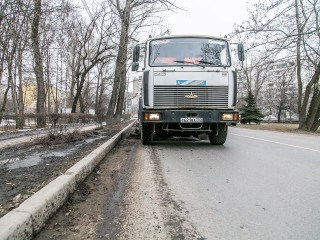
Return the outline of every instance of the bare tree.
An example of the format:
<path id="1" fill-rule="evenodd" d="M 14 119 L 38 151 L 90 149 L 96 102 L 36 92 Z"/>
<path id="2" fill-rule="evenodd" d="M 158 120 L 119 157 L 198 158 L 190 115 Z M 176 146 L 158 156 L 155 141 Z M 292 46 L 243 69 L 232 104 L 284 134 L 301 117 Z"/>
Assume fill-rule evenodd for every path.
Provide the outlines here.
<path id="1" fill-rule="evenodd" d="M 319 87 L 320 65 L 320 33 L 319 22 L 320 2 L 317 0 L 310 0 L 306 1 L 300 0 L 272 0 L 267 3 L 264 1 L 260 1 L 254 5 L 250 13 L 250 18 L 247 23 L 238 27 L 237 32 L 248 36 L 252 39 L 250 48 L 258 48 L 263 47 L 272 55 L 274 59 L 284 58 L 291 59 L 293 55 L 296 59 L 297 73 L 298 99 L 297 103 L 299 115 L 299 128 L 309 131 L 314 131 L 318 129 L 320 125 L 320 100 Z M 309 79 L 305 73 L 307 68 L 312 68 L 313 72 Z"/>
<path id="2" fill-rule="evenodd" d="M 37 127 L 46 127 L 45 104 L 46 97 L 45 92 L 45 88 L 43 68 L 43 63 L 41 51 L 40 46 L 40 36 L 39 31 L 40 19 L 42 12 L 42 0 L 34 0 L 34 6 L 32 23 L 31 32 L 31 36 L 33 52 L 34 60 L 34 70 L 36 78 L 37 86 Z"/>
<path id="3" fill-rule="evenodd" d="M 19 89 L 19 94 L 17 94 L 16 69 L 18 68 L 20 84 L 22 80 L 21 64 L 22 66 L 22 54 L 25 48 L 26 44 L 27 21 L 28 17 L 29 3 L 28 1 L 15 1 L 13 2 L 7 2 L 6 5 L 1 5 L 1 11 L 3 15 L 1 21 L 1 30 L 0 45 L 2 52 L 1 71 L 0 71 L 2 79 L 4 61 L 6 65 L 7 75 L 7 87 L 4 94 L 2 105 L 0 111 L 0 123 L 3 114 L 6 109 L 7 100 L 10 89 L 11 91 L 13 108 L 16 118 L 16 125 L 18 128 L 22 128 L 24 123 L 23 116 L 23 99 L 21 86 Z"/>
<path id="4" fill-rule="evenodd" d="M 239 77 L 241 80 L 242 88 L 246 89 L 244 95 L 248 95 L 249 91 L 253 93 L 256 99 L 258 105 L 261 104 L 261 90 L 269 76 L 269 68 L 273 61 L 268 60 L 268 56 L 266 52 L 256 51 L 251 51 L 245 62 L 245 65 L 238 71 Z"/>
<path id="5" fill-rule="evenodd" d="M 16 127 L 19 129 L 22 129 L 25 123 L 24 110 L 25 108 L 24 103 L 23 82 L 23 55 L 27 46 L 28 42 L 27 43 L 28 35 L 28 31 L 27 31 L 29 28 L 28 24 L 25 28 L 25 32 L 23 37 L 20 38 L 21 41 L 19 43 L 18 50 L 16 58 L 16 66 L 18 70 L 18 77 L 19 81 L 18 88 L 18 98 L 17 102 L 18 106 L 17 105 L 18 111 L 18 115 L 16 123 Z M 24 22 L 27 24 L 30 22 L 26 21 Z"/>
<path id="6" fill-rule="evenodd" d="M 95 112 L 98 119 L 99 123 L 102 123 L 104 115 L 106 114 L 108 101 L 107 97 L 107 93 L 106 91 L 108 86 L 109 86 L 114 73 L 111 69 L 110 63 L 108 61 L 104 64 L 99 65 L 98 72 L 97 80 L 95 104 Z"/>
<path id="7" fill-rule="evenodd" d="M 107 118 L 106 120 L 107 124 L 117 123 L 120 122 L 121 117 L 124 104 L 127 73 L 128 46 L 131 40 L 132 42 L 131 36 L 139 29 L 157 23 L 151 19 L 159 18 L 158 14 L 164 11 L 169 11 L 175 9 L 176 7 L 173 0 L 151 0 L 147 1 L 141 0 L 108 0 L 111 8 L 119 19 L 120 23 L 120 32 L 117 57 L 116 62 L 115 73 L 113 85 L 113 89 L 107 112 Z"/>
<path id="8" fill-rule="evenodd" d="M 304 130 L 315 131 L 320 127 L 320 90 L 319 92 L 320 78 L 320 20 L 319 16 L 320 8 L 320 2 L 317 0 L 311 0 L 306 2 L 295 0 L 296 20 L 296 26 L 298 31 L 297 46 L 297 68 L 299 92 L 298 99 L 298 108 L 300 120 L 300 124 L 299 127 Z M 301 59 L 301 51 L 303 51 L 305 57 L 305 61 L 313 68 L 313 73 L 305 88 L 304 96 L 302 90 L 302 83 L 301 68 L 302 64 Z"/>
<path id="9" fill-rule="evenodd" d="M 68 95 L 68 106 L 72 106 L 72 112 L 76 112 L 80 104 L 80 112 L 84 112 L 89 107 L 95 107 L 97 114 L 104 115 L 109 99 L 110 86 L 113 78 L 113 87 L 108 112 L 110 119 L 119 121 L 122 113 L 127 80 L 128 60 L 133 40 L 138 32 L 145 28 L 149 28 L 160 22 L 160 13 L 175 8 L 174 0 L 152 0 L 148 1 L 138 0 L 105 0 L 106 7 L 102 4 L 89 21 L 83 15 L 82 11 L 78 10 L 67 0 L 8 0 L 0 3 L 0 91 L 3 93 L 1 97 L 0 118 L 5 111 L 14 111 L 18 127 L 23 127 L 23 115 L 27 108 L 23 107 L 29 97 L 33 94 L 36 98 L 29 101 L 36 101 L 37 127 L 44 127 L 46 123 L 46 114 L 52 112 L 52 106 L 55 105 L 55 112 L 62 106 L 62 94 Z M 117 59 L 113 58 L 115 54 L 115 46 L 117 46 Z M 36 87 L 32 82 L 35 76 Z M 35 88 L 36 93 L 31 93 Z"/>
<path id="10" fill-rule="evenodd" d="M 295 68 L 292 62 L 281 62 L 276 65 L 271 66 L 273 67 L 285 65 L 286 67 L 272 71 L 271 70 L 268 83 L 265 87 L 264 94 L 263 93 L 264 101 L 264 107 L 269 108 L 271 112 L 274 112 L 277 116 L 277 121 L 280 122 L 284 111 L 289 111 L 292 113 L 294 110 L 292 106 L 292 102 L 295 98 L 296 101 L 295 95 L 296 89 L 294 86 Z"/>
<path id="11" fill-rule="evenodd" d="M 94 68 L 98 63 L 102 63 L 112 57 L 112 52 L 114 47 L 111 41 L 113 23 L 108 12 L 100 12 L 95 15 L 87 26 L 82 22 L 82 26 L 81 30 L 83 31 L 78 40 L 79 42 L 77 53 L 77 63 L 75 73 L 75 78 L 77 85 L 76 92 L 73 100 L 72 107 L 72 113 L 76 112 L 77 103 L 80 99 L 80 112 L 84 112 L 84 106 L 81 102 L 81 93 L 85 83 L 86 77 L 90 70 Z M 98 31 L 98 37 L 95 36 Z M 100 25 L 100 27 L 97 31 L 97 29 Z"/>

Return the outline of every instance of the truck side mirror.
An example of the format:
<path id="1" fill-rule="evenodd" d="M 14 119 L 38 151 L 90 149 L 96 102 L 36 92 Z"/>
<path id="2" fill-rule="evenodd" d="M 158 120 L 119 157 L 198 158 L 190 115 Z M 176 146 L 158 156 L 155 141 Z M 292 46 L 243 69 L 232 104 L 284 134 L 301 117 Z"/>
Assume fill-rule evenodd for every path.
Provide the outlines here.
<path id="1" fill-rule="evenodd" d="M 133 58 L 132 69 L 131 67 L 132 71 L 137 71 L 139 69 L 139 65 L 140 51 L 140 47 L 141 46 L 138 45 L 134 46 L 133 51 Z"/>
<path id="2" fill-rule="evenodd" d="M 245 54 L 244 47 L 242 43 L 239 43 L 237 47 L 239 61 L 243 62 L 245 59 Z"/>
<path id="3" fill-rule="evenodd" d="M 133 62 L 131 68 L 132 71 L 137 71 L 139 68 L 139 63 L 137 62 Z"/>
<path id="4" fill-rule="evenodd" d="M 138 62 L 140 57 L 140 46 L 138 45 L 136 45 L 133 50 L 133 62 Z"/>

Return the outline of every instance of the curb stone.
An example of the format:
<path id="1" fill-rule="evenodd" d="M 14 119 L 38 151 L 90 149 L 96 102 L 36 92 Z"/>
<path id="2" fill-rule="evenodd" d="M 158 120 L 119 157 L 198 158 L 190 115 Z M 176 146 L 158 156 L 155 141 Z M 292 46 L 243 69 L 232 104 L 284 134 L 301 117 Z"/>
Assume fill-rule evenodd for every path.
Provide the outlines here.
<path id="1" fill-rule="evenodd" d="M 35 234 L 39 232 L 46 222 L 64 203 L 67 199 L 69 195 L 75 191 L 77 185 L 85 179 L 93 170 L 97 165 L 116 144 L 122 139 L 129 135 L 132 126 L 136 123 L 132 122 L 125 128 L 106 142 L 93 151 L 70 168 L 62 175 L 61 175 L 26 200 L 17 208 L 0 218 L 0 240 L 12 240 L 31 239 Z"/>

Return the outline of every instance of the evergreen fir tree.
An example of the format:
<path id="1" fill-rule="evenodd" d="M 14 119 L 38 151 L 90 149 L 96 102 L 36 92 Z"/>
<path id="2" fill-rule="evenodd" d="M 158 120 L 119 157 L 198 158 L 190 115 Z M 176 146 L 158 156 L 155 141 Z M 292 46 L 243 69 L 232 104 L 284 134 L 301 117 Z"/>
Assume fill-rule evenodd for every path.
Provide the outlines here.
<path id="1" fill-rule="evenodd" d="M 245 100 L 247 104 L 242 108 L 240 109 L 240 113 L 241 117 L 240 122 L 244 124 L 248 123 L 251 124 L 251 122 L 258 124 L 262 121 L 263 115 L 261 112 L 261 110 L 257 107 L 255 98 L 251 91 L 250 90 L 247 96 L 244 100 Z"/>

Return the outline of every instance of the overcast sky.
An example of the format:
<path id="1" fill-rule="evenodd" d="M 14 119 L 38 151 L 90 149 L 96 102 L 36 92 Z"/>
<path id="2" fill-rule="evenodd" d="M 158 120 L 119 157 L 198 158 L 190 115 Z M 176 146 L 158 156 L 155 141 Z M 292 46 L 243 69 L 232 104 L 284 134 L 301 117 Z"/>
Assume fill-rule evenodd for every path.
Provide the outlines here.
<path id="1" fill-rule="evenodd" d="M 231 32 L 232 32 L 234 23 L 240 23 L 248 17 L 247 10 L 247 5 L 252 3 L 254 0 L 176 0 L 177 5 L 182 7 L 188 11 L 179 11 L 176 13 L 170 13 L 166 20 L 172 31 L 171 34 L 197 34 L 219 36 L 224 36 Z"/>
<path id="2" fill-rule="evenodd" d="M 233 25 L 236 23 L 240 23 L 248 18 L 247 7 L 258 0 L 175 0 L 176 5 L 186 10 L 184 11 L 180 10 L 175 12 L 168 12 L 168 16 L 165 17 L 165 23 L 170 29 L 172 34 L 188 34 L 209 35 L 222 37 L 233 31 Z M 90 9 L 96 8 L 99 1 L 95 0 L 85 0 L 87 3 Z M 83 7 L 83 0 L 74 0 L 79 6 Z"/>

